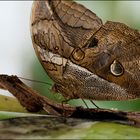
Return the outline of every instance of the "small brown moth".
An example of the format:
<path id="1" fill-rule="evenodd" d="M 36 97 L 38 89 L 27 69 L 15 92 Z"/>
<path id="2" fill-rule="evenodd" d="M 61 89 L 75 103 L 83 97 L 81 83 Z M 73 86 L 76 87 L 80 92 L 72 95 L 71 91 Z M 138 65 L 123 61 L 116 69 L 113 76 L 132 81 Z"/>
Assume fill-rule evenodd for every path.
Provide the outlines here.
<path id="1" fill-rule="evenodd" d="M 52 79 L 55 83 L 52 89 L 56 92 L 60 92 L 66 99 L 75 99 L 77 98 L 95 100 L 128 100 L 133 99 L 140 98 L 140 33 L 136 30 L 129 27 L 122 23 L 109 21 L 103 24 L 101 19 L 92 12 L 81 5 L 73 1 L 61 0 L 48 0 L 44 1 L 34 1 L 32 9 L 31 26 L 32 40 L 34 48 L 39 59 L 42 65 L 48 74 Z"/>

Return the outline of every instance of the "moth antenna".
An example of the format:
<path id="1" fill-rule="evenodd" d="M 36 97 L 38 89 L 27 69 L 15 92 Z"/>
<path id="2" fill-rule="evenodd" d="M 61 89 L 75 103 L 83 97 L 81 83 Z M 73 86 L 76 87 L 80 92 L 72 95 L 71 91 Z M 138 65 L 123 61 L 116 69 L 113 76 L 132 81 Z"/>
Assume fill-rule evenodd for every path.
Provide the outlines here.
<path id="1" fill-rule="evenodd" d="M 47 82 L 36 80 L 29 79 L 27 78 L 19 77 L 17 78 L 22 79 L 28 81 L 37 83 L 46 84 L 50 86 L 52 86 L 52 84 Z"/>

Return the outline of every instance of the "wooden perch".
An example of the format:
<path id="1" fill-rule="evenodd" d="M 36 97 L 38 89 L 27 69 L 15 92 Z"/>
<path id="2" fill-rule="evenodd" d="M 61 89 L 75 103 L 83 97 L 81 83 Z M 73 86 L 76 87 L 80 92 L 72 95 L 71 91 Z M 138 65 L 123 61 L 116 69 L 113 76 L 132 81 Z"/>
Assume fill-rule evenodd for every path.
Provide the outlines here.
<path id="1" fill-rule="evenodd" d="M 34 90 L 29 87 L 26 85 L 20 80 L 19 80 L 17 76 L 0 75 L 0 86 L 2 89 L 6 89 L 10 92 L 17 98 L 21 105 L 25 107 L 28 111 L 33 112 L 37 112 L 41 110 L 45 110 L 48 114 L 59 116 L 65 115 L 63 116 L 68 117 L 85 119 L 89 119 L 95 121 L 110 121 L 117 122 L 121 123 L 135 126 L 140 127 L 140 112 L 129 112 L 116 110 L 102 109 L 99 108 L 95 109 L 91 109 L 80 107 L 73 107 L 69 105 L 65 104 L 58 103 L 51 100 L 46 97 L 42 96 Z"/>

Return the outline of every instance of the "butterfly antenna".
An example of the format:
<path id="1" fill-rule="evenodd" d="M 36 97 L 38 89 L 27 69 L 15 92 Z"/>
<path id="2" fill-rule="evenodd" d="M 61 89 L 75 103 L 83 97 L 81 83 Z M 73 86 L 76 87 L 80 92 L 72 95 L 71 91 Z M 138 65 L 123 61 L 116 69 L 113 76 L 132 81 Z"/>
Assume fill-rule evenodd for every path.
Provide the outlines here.
<path id="1" fill-rule="evenodd" d="M 17 77 L 20 79 L 26 80 L 27 81 L 39 83 L 44 84 L 48 84 L 46 85 L 52 86 L 52 84 L 50 83 L 37 80 L 27 79 L 29 78 Z"/>

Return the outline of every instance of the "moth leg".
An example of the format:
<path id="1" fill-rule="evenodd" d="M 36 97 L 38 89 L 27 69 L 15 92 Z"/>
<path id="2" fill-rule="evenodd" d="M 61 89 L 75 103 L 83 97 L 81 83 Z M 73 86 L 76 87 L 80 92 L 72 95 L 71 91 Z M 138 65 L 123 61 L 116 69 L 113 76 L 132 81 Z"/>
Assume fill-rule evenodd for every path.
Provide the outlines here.
<path id="1" fill-rule="evenodd" d="M 101 108 L 97 106 L 93 101 L 94 100 L 90 100 L 90 101 L 96 108 L 100 109 Z"/>
<path id="2" fill-rule="evenodd" d="M 88 105 L 87 104 L 83 98 L 82 100 L 87 108 L 89 109 Z"/>
<path id="3" fill-rule="evenodd" d="M 100 109 L 91 99 L 90 101 L 96 108 Z M 87 103 L 86 103 L 84 99 L 82 99 L 82 100 L 87 108 L 89 108 Z"/>
<path id="4" fill-rule="evenodd" d="M 68 103 L 68 101 L 72 100 L 70 98 L 66 98 L 61 102 L 63 107 L 63 104 Z"/>
<path id="5" fill-rule="evenodd" d="M 66 114 L 66 110 L 64 108 L 64 104 L 71 100 L 71 99 L 66 98 L 61 102 L 63 110 L 62 116 L 66 117 L 67 115 Z"/>
<path id="6" fill-rule="evenodd" d="M 66 100 L 75 99 L 79 97 L 76 97 L 73 93 L 72 95 L 73 91 L 70 91 L 68 87 L 65 85 L 66 86 L 58 84 L 55 83 L 52 88 L 51 90 L 56 93 L 61 93 Z M 71 93 L 71 94 L 70 95 L 70 93 Z"/>

